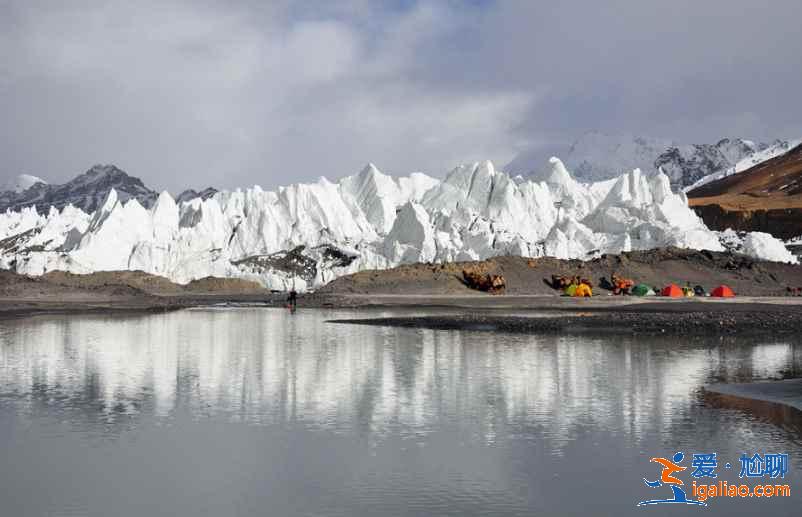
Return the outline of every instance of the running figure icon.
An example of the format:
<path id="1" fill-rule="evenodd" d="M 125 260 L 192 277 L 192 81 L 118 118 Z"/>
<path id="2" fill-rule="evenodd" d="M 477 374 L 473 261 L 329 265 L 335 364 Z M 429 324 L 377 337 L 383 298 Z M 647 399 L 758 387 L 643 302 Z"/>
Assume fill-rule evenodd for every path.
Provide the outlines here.
<path id="1" fill-rule="evenodd" d="M 645 484 L 652 488 L 656 488 L 666 485 L 670 487 L 673 493 L 673 499 L 655 499 L 639 502 L 638 506 L 657 504 L 686 504 L 706 506 L 704 502 L 688 499 L 686 493 L 681 487 L 684 483 L 673 475 L 687 469 L 687 467 L 683 467 L 677 464 L 682 461 L 684 457 L 683 452 L 677 452 L 671 460 L 659 457 L 651 458 L 651 462 L 659 463 L 663 467 L 661 473 L 660 479 L 655 481 L 650 481 L 644 478 Z"/>

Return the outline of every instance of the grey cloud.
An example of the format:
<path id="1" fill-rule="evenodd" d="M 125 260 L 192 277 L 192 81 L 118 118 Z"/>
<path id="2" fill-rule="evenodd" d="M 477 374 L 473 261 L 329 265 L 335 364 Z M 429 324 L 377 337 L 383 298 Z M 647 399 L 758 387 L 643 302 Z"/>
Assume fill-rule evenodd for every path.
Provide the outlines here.
<path id="1" fill-rule="evenodd" d="M 0 2 L 0 179 L 23 172 L 62 182 L 98 162 L 112 162 L 157 188 L 272 186 L 324 176 L 334 178 L 355 172 L 368 160 L 393 173 L 420 170 L 438 174 L 462 161 L 488 158 L 504 163 L 523 147 L 566 141 L 591 128 L 704 141 L 732 135 L 762 138 L 798 136 L 802 109 L 795 98 L 802 85 L 801 45 L 796 23 L 802 10 L 798 2 L 773 1 L 770 8 L 744 1 L 654 3 L 633 1 L 621 2 L 310 2 L 170 3 L 120 2 L 104 3 Z"/>

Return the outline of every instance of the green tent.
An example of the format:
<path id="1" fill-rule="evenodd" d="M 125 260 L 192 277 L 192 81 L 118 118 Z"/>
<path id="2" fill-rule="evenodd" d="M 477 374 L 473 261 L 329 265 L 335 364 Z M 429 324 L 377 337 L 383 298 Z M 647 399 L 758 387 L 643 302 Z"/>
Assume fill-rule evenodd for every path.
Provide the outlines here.
<path id="1" fill-rule="evenodd" d="M 655 294 L 651 287 L 645 284 L 638 284 L 632 288 L 631 293 L 637 296 L 646 296 Z"/>
<path id="2" fill-rule="evenodd" d="M 571 296 L 575 296 L 575 292 L 577 288 L 577 285 L 573 284 L 572 284 L 565 288 L 564 293 L 566 295 Z"/>

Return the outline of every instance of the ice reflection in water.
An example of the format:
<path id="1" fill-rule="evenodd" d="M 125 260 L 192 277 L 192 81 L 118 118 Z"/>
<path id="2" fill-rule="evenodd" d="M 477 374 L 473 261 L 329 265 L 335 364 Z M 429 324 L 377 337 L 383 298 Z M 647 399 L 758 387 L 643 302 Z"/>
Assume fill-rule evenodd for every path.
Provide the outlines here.
<path id="1" fill-rule="evenodd" d="M 269 453 L 283 461 L 237 465 L 269 491 L 298 489 L 301 500 L 279 500 L 251 487 L 216 485 L 218 502 L 251 501 L 256 515 L 262 504 L 278 504 L 278 514 L 371 514 L 518 513 L 538 509 L 551 513 L 582 513 L 585 501 L 598 489 L 596 505 L 627 514 L 645 488 L 639 483 L 651 455 L 680 447 L 717 450 L 736 459 L 741 449 L 779 448 L 792 453 L 798 469 L 801 449 L 797 435 L 742 413 L 707 407 L 699 398 L 700 386 L 710 382 L 801 375 L 802 345 L 793 341 L 686 340 L 677 338 L 524 336 L 482 332 L 451 332 L 328 324 L 327 318 L 355 316 L 348 312 L 299 311 L 294 317 L 280 310 L 241 309 L 237 310 L 198 310 L 139 317 L 41 317 L 0 323 L 0 420 L 13 465 L 34 477 L 49 466 L 37 464 L 26 450 L 43 446 L 58 451 L 79 441 L 99 450 L 127 444 L 148 464 L 177 466 L 187 459 L 161 447 L 159 439 L 174 439 L 193 454 L 192 464 L 221 469 L 229 457 L 217 458 L 211 449 L 219 442 Z M 88 473 L 78 513 L 109 512 L 93 491 L 98 476 L 115 478 L 113 467 L 111 472 Z M 165 514 L 208 510 L 180 497 L 163 500 Z M 117 515 L 136 515 L 142 505 L 107 500 Z M 590 491 L 588 497 L 571 497 L 563 480 L 569 477 Z M 191 468 L 180 472 L 189 492 L 200 483 Z M 745 506 L 716 500 L 717 508 L 737 513 Z M 19 479 L 7 473 L 0 480 L 9 490 Z M 612 461 L 621 478 L 607 476 Z M 56 498 L 55 507 L 67 506 L 65 499 Z M 345 474 L 350 483 L 332 481 Z M 285 475 L 288 463 L 298 472 Z M 776 509 L 790 502 L 771 501 Z M 11 494 L 0 492 L 0 504 Z M 159 500 L 159 489 L 148 496 Z"/>

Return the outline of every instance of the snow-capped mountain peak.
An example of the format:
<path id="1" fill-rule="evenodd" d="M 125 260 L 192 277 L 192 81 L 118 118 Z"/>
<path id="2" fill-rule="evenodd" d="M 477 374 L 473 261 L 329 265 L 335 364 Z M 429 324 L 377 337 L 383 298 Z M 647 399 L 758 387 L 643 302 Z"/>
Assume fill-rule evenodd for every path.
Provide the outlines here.
<path id="1" fill-rule="evenodd" d="M 0 211 L 10 210 L 19 210 L 25 207 L 34 206 L 40 211 L 46 211 L 51 205 L 60 209 L 70 204 L 87 212 L 93 212 L 101 206 L 110 190 L 114 189 L 119 199 L 124 202 L 130 199 L 135 199 L 145 208 L 152 206 L 159 194 L 145 186 L 139 178 L 130 175 L 115 165 L 107 164 L 97 164 L 68 182 L 59 185 L 55 184 L 35 183 L 33 187 L 20 191 L 0 192 Z M 209 188 L 199 193 L 189 189 L 180 195 L 181 201 L 188 201 L 194 197 L 201 197 L 207 199 L 216 193 L 215 189 Z"/>
<path id="2" fill-rule="evenodd" d="M 688 192 L 701 186 L 716 180 L 742 172 L 756 165 L 786 153 L 791 149 L 802 143 L 801 139 L 787 141 L 785 140 L 776 140 L 770 145 L 756 145 L 750 142 L 752 148 L 757 149 L 752 153 L 747 155 L 743 158 L 734 162 L 728 167 L 719 169 L 712 173 L 701 176 L 694 182 L 686 186 L 683 190 Z"/>
<path id="3" fill-rule="evenodd" d="M 107 186 L 114 188 L 119 192 L 124 192 L 131 197 L 137 197 L 137 194 L 144 194 L 151 198 L 153 191 L 145 186 L 143 182 L 138 178 L 130 175 L 116 166 L 110 164 L 104 165 L 98 164 L 93 166 L 83 174 L 68 183 L 75 189 L 92 186 L 100 187 Z"/>
<path id="4" fill-rule="evenodd" d="M 581 181 L 596 181 L 613 178 L 633 169 L 650 167 L 656 156 L 675 143 L 666 139 L 650 138 L 626 134 L 611 134 L 599 131 L 588 131 L 568 145 L 562 144 L 546 147 L 536 147 L 523 151 L 506 166 L 505 170 L 515 173 L 528 174 L 535 180 L 545 180 L 551 171 L 545 166 L 550 156 L 559 156 L 575 178 Z"/>
<path id="5" fill-rule="evenodd" d="M 672 188 L 677 192 L 709 175 L 720 173 L 753 156 L 757 157 L 769 147 L 787 146 L 787 142 L 776 141 L 771 144 L 765 144 L 739 138 L 724 138 L 713 144 L 684 144 L 666 139 L 620 134 L 609 134 L 597 131 L 591 131 L 584 134 L 568 146 L 539 147 L 527 150 L 518 155 L 505 169 L 514 173 L 529 174 L 534 180 L 546 180 L 551 171 L 545 166 L 548 156 L 560 156 L 568 169 L 572 171 L 575 178 L 581 181 L 599 181 L 615 177 L 639 167 L 646 175 L 654 175 L 660 170 L 669 177 Z"/>
<path id="6" fill-rule="evenodd" d="M 25 174 L 21 174 L 9 180 L 4 186 L 0 187 L 0 192 L 11 192 L 19 194 L 38 183 L 47 185 L 46 181 L 36 176 Z"/>

